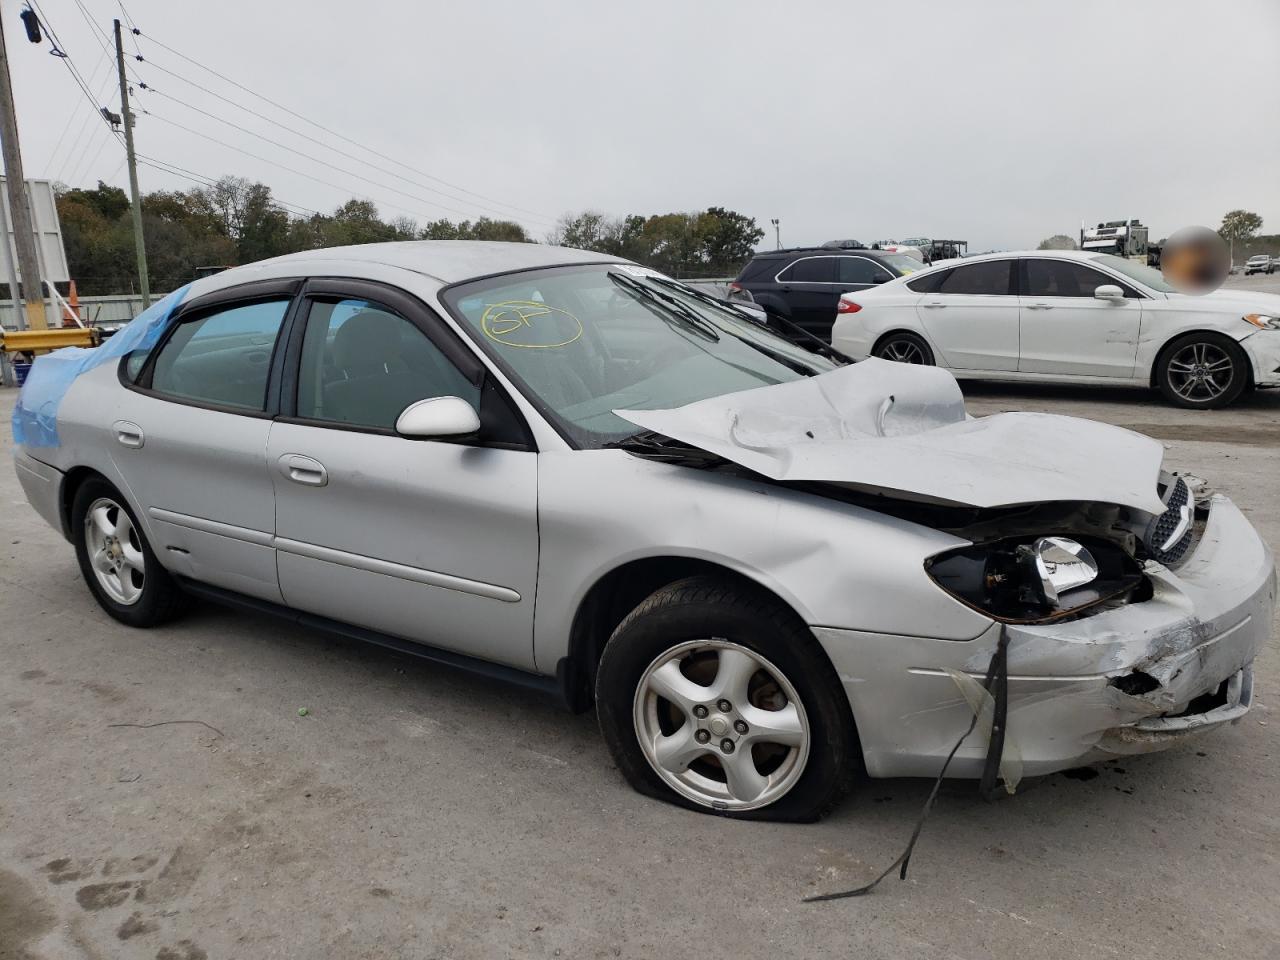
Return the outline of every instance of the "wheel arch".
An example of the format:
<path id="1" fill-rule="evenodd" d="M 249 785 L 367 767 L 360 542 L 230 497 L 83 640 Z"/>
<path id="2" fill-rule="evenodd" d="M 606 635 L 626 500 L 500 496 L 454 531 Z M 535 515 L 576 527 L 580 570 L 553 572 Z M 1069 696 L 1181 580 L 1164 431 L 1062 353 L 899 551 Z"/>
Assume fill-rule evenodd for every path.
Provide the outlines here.
<path id="1" fill-rule="evenodd" d="M 114 486 L 111 480 L 100 472 L 88 466 L 77 466 L 67 471 L 62 481 L 59 499 L 59 513 L 63 535 L 69 542 L 73 542 L 71 516 L 72 507 L 78 489 L 89 479 L 99 479 Z"/>
<path id="2" fill-rule="evenodd" d="M 1226 341 L 1236 345 L 1245 356 L 1246 389 L 1252 389 L 1255 385 L 1255 373 L 1249 351 L 1240 346 L 1240 341 L 1224 332 L 1210 328 L 1196 328 L 1181 331 L 1169 337 L 1160 347 L 1156 354 L 1149 371 L 1148 384 L 1153 389 L 1159 387 L 1159 372 L 1167 356 L 1176 345 L 1190 337 L 1201 336 Z"/>
<path id="3" fill-rule="evenodd" d="M 676 555 L 656 555 L 629 560 L 600 575 L 584 594 L 572 618 L 567 654 L 557 663 L 556 673 L 566 702 L 574 712 L 584 712 L 593 703 L 595 672 L 605 645 L 616 628 L 626 616 L 655 591 L 669 584 L 691 576 L 713 576 L 734 582 L 753 592 L 770 598 L 807 627 L 804 619 L 792 603 L 765 583 L 729 566 L 704 558 Z"/>
<path id="4" fill-rule="evenodd" d="M 900 326 L 896 326 L 876 336 L 870 355 L 874 356 L 884 342 L 895 336 L 905 334 L 920 340 L 926 346 L 935 365 L 937 365 L 939 353 L 936 347 L 928 336 L 921 330 L 916 330 Z"/>

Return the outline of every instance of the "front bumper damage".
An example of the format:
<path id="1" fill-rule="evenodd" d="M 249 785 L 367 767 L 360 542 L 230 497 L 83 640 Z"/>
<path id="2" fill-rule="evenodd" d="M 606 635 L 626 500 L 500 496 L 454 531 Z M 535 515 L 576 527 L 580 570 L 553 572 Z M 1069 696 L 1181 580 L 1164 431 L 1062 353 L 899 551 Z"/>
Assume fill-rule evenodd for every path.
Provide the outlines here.
<path id="1" fill-rule="evenodd" d="M 1262 387 L 1280 386 L 1280 331 L 1268 330 L 1261 330 L 1245 338 L 1240 344 L 1249 356 L 1253 369 L 1255 385 Z"/>
<path id="2" fill-rule="evenodd" d="M 868 633 L 818 626 L 813 629 L 834 663 L 853 707 L 868 771 L 873 776 L 936 776 L 948 753 L 973 717 L 948 669 L 982 680 L 1003 629 L 1009 630 L 1007 742 L 1020 754 L 1024 775 L 1042 775 L 1112 756 L 1160 750 L 1242 717 L 1252 704 L 1252 660 L 1272 633 L 1276 587 L 1274 563 L 1269 549 L 1239 510 L 1226 498 L 1215 496 L 1199 543 L 1175 571 L 1150 561 L 1145 569 L 1153 588 L 1150 598 L 1060 623 L 1003 626 L 996 623 L 970 642 Z M 947 773 L 951 777 L 980 777 L 988 745 L 975 735 L 963 743 Z"/>

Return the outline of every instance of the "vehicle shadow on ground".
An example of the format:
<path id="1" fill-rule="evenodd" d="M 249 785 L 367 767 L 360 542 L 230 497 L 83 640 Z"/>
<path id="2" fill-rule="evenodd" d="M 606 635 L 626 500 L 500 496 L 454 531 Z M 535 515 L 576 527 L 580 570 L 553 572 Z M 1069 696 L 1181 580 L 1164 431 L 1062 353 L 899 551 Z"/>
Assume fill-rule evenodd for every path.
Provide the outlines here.
<path id="1" fill-rule="evenodd" d="M 217 629 L 225 623 L 249 646 L 270 645 L 273 654 L 328 675 L 315 677 L 327 689 L 321 696 L 335 696 L 347 680 L 378 683 L 381 706 L 410 710 L 429 709 L 436 714 L 467 713 L 478 728 L 490 722 L 500 731 L 522 730 L 518 738 L 536 747 L 542 739 L 574 754 L 575 767 L 595 781 L 591 793 L 613 794 L 627 806 L 649 807 L 658 802 L 634 794 L 614 767 L 600 735 L 594 711 L 574 715 L 553 696 L 446 664 L 440 664 L 368 643 L 291 624 L 285 620 L 200 602 L 173 629 L 177 635 L 187 623 L 218 631 L 226 643 L 230 632 Z M 988 844 L 1025 830 L 1066 841 L 1074 832 L 1106 819 L 1118 833 L 1142 836 L 1167 793 L 1204 775 L 1193 768 L 1209 754 L 1188 746 L 1153 757 L 1122 758 L 1064 773 L 1024 779 L 1013 797 L 1001 792 L 995 800 L 983 800 L 973 780 L 944 780 L 924 832 L 926 837 L 962 828 L 969 834 L 962 844 L 980 854 Z M 929 778 L 864 779 L 858 781 L 847 797 L 819 824 L 800 827 L 814 844 L 831 845 L 845 839 L 858 846 L 868 837 L 905 844 L 935 783 Z M 706 815 L 663 803 L 647 813 L 657 817 L 702 818 Z M 705 829 L 715 831 L 725 822 L 707 818 Z M 194 646 L 201 642 L 194 630 L 186 638 Z M 1054 827 L 1046 834 L 1045 817 L 1055 818 Z"/>
<path id="2" fill-rule="evenodd" d="M 1038 401 L 1058 400 L 1085 403 L 1107 403 L 1161 407 L 1184 416 L 1214 413 L 1218 411 L 1198 411 L 1175 407 L 1167 403 L 1157 391 L 1139 386 L 1103 386 L 1079 384 L 1043 384 L 1026 382 L 961 380 L 960 385 L 966 399 L 998 400 L 1004 398 Z M 1280 389 L 1255 389 L 1245 393 L 1225 410 L 1230 411 L 1244 411 L 1253 410 L 1280 414 Z"/>

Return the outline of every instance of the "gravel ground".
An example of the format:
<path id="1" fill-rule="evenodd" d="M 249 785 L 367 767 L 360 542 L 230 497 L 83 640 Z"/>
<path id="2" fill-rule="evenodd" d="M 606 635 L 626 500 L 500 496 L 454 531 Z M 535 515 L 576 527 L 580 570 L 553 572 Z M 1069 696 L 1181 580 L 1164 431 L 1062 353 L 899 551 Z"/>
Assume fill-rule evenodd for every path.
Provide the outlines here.
<path id="1" fill-rule="evenodd" d="M 0 475 L 0 958 L 539 957 L 651 957 L 694 952 L 727 958 L 844 956 L 864 958 L 1274 957 L 1280 929 L 1275 902 L 1280 837 L 1273 687 L 1278 671 L 1274 640 L 1258 662 L 1259 703 L 1241 724 L 1169 753 L 1104 765 L 1093 778 L 1049 776 L 995 805 L 978 800 L 967 783 L 946 785 L 905 884 L 893 879 L 867 899 L 803 906 L 801 895 L 863 883 L 898 856 L 930 785 L 916 779 L 869 782 L 820 825 L 743 824 L 689 813 L 632 794 L 612 767 L 591 716 L 574 717 L 530 693 L 260 618 L 204 605 L 169 628 L 143 633 L 116 624 L 98 610 L 80 580 L 71 548 L 28 509 L 10 467 Z M 1166 443 L 1171 466 L 1195 470 L 1237 500 L 1272 545 L 1280 544 L 1280 391 L 1254 394 L 1226 412 L 1192 413 L 1170 409 L 1142 390 L 969 385 L 975 414 L 1025 408 L 1082 415 L 1146 431 Z M 7 420 L 16 394 L 0 390 L 0 416 Z"/>

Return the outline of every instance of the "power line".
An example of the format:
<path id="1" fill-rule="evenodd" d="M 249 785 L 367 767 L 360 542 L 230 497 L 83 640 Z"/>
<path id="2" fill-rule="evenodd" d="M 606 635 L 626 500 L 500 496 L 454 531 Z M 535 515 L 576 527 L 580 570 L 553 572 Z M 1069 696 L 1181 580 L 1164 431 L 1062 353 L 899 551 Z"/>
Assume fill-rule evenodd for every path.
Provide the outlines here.
<path id="1" fill-rule="evenodd" d="M 153 61 L 146 60 L 147 65 L 194 87 L 213 97 L 250 114 L 278 128 L 331 151 L 345 158 L 430 192 L 504 218 L 512 218 L 511 213 L 443 192 L 429 185 L 405 176 L 393 170 L 373 164 L 366 159 L 335 147 L 330 143 L 288 126 L 260 112 L 228 98 Z M 140 86 L 147 91 L 169 99 L 182 106 L 223 122 L 228 122 L 219 117 L 145 83 Z M 537 216 L 533 221 L 548 226 L 553 225 L 554 221 Z M 296 153 L 302 153 L 285 146 Z M 429 203 L 425 198 L 417 198 Z M 310 158 L 309 154 L 301 154 Z"/>
<path id="2" fill-rule="evenodd" d="M 167 98 L 180 105 L 264 142 L 297 155 L 347 176 L 361 180 L 377 188 L 390 191 L 415 201 L 425 203 L 464 217 L 471 217 L 467 212 L 409 192 L 346 169 L 291 146 L 265 136 L 217 115 L 148 86 L 145 91 Z M 359 158 L 349 157 L 359 162 Z"/>
<path id="3" fill-rule="evenodd" d="M 279 162 L 244 149 L 184 125 L 148 110 L 143 112 L 152 117 L 184 131 L 248 156 L 259 161 L 271 164 L 295 175 L 300 176 L 349 194 L 350 187 L 333 183 Z M 430 222 L 430 215 L 392 203 L 386 205 Z"/>
<path id="4" fill-rule="evenodd" d="M 46 168 L 51 168 L 61 148 L 67 134 L 70 130 L 76 118 L 80 115 L 79 98 L 76 98 L 64 127 L 49 156 Z M 90 79 L 91 86 L 98 78 L 98 71 L 103 62 L 98 62 Z M 109 70 L 109 61 L 107 65 Z"/>
<path id="5" fill-rule="evenodd" d="M 168 168 L 162 171 L 173 173 L 186 179 L 211 187 L 216 185 L 217 180 L 208 176 L 167 161 L 163 161 L 144 154 L 136 154 L 139 160 L 148 160 L 147 165 L 155 169 Z M 301 216 L 318 216 L 319 212 L 311 208 L 281 200 L 271 200 L 270 204 L 291 213 Z"/>
<path id="6" fill-rule="evenodd" d="M 272 106 L 327 133 L 380 158 L 428 179 L 474 197 L 551 222 L 556 218 L 514 205 L 463 187 L 411 166 L 392 156 L 387 155 L 303 115 L 271 99 L 251 88 L 188 56 L 150 35 L 142 32 L 135 27 L 136 35 L 141 36 L 179 58 L 234 86 Z"/>
<path id="7" fill-rule="evenodd" d="M 54 28 L 44 13 L 37 0 L 30 0 L 31 5 L 48 33 L 55 48 L 60 54 L 59 59 L 63 62 L 88 101 L 95 114 L 101 118 L 106 126 L 114 133 L 114 129 L 111 123 L 102 112 L 92 92 L 75 65 L 67 48 L 63 45 Z M 59 176 L 63 168 L 59 167 Z M 88 144 L 84 150 L 87 152 Z"/>

